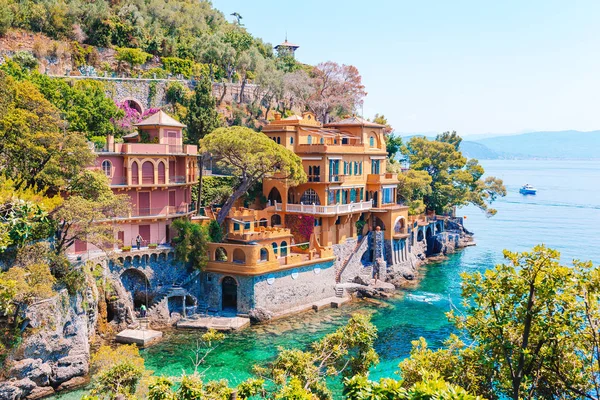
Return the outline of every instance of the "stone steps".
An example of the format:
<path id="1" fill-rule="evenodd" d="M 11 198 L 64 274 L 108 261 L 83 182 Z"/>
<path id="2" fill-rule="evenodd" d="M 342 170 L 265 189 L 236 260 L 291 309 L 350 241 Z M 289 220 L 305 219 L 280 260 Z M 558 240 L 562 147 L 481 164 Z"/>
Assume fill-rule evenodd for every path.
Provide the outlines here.
<path id="1" fill-rule="evenodd" d="M 345 297 L 344 296 L 344 289 L 340 287 L 336 287 L 335 290 L 336 297 L 341 298 Z"/>

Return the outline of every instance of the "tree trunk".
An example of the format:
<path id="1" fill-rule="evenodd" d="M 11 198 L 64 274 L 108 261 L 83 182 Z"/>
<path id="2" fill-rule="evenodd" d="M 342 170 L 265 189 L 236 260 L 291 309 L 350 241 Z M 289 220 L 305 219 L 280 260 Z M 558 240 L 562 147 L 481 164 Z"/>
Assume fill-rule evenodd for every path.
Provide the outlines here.
<path id="1" fill-rule="evenodd" d="M 223 84 L 223 91 L 221 96 L 219 100 L 219 101 L 220 106 L 223 102 L 226 95 L 227 89 L 227 85 L 224 81 Z"/>
<path id="2" fill-rule="evenodd" d="M 245 79 L 243 79 L 242 82 L 240 89 L 239 98 L 238 102 L 240 105 L 243 101 L 243 96 L 245 88 L 245 87 L 247 80 Z"/>
<path id="3" fill-rule="evenodd" d="M 233 206 L 233 205 L 243 194 L 247 192 L 253 182 L 249 179 L 245 180 L 242 177 L 242 182 L 238 188 L 234 192 L 227 200 L 221 209 L 217 217 L 217 222 L 222 225 L 229 212 Z"/>

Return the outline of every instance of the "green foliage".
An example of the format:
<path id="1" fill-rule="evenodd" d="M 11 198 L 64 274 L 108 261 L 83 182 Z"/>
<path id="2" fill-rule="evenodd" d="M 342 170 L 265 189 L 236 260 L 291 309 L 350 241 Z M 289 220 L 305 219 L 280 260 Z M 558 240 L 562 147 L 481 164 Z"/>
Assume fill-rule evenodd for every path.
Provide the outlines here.
<path id="1" fill-rule="evenodd" d="M 200 204 L 202 207 L 222 205 L 232 194 L 237 181 L 236 177 L 214 176 L 206 176 L 202 178 L 202 195 Z M 194 201 L 197 199 L 197 187 L 193 187 L 192 197 Z"/>
<path id="2" fill-rule="evenodd" d="M 175 398 L 172 392 L 172 388 L 174 384 L 173 381 L 165 377 L 154 377 L 151 381 L 149 385 L 148 400 L 174 400 Z"/>
<path id="3" fill-rule="evenodd" d="M 31 70 L 37 67 L 38 62 L 34 55 L 27 51 L 19 51 L 15 53 L 12 59 L 15 62 L 22 68 L 27 70 Z"/>
<path id="4" fill-rule="evenodd" d="M 424 212 L 426 208 L 423 199 L 431 193 L 432 187 L 431 189 L 432 177 L 425 171 L 420 171 L 411 169 L 405 172 L 400 172 L 398 175 L 399 184 L 398 185 L 398 200 L 403 203 L 409 206 L 409 215 L 418 215 Z"/>
<path id="5" fill-rule="evenodd" d="M 467 160 L 458 149 L 461 139 L 455 134 L 444 133 L 436 140 L 431 141 L 423 137 L 412 137 L 403 150 L 413 170 L 427 172 L 432 179 L 430 185 L 431 190 L 425 194 L 423 199 L 427 209 L 440 214 L 447 212 L 454 206 L 460 206 L 468 204 L 474 204 L 491 216 L 497 211 L 488 207 L 497 197 L 506 195 L 506 190 L 501 180 L 491 177 L 481 180 L 484 170 L 475 159 Z"/>
<path id="6" fill-rule="evenodd" d="M 91 394 L 97 396 L 101 399 L 114 399 L 121 395 L 127 397 L 135 394 L 140 381 L 147 373 L 145 369 L 144 362 L 136 345 L 123 345 L 113 349 L 109 346 L 101 346 L 96 353 L 91 356 L 90 367 L 93 377 Z"/>
<path id="7" fill-rule="evenodd" d="M 118 61 L 127 62 L 133 68 L 137 66 L 144 64 L 153 56 L 137 48 L 117 47 L 117 51 L 116 58 Z"/>
<path id="8" fill-rule="evenodd" d="M 208 227 L 208 232 L 210 241 L 214 243 L 219 243 L 223 242 L 224 235 L 222 227 L 219 225 L 217 221 L 213 220 L 211 220 Z"/>
<path id="9" fill-rule="evenodd" d="M 178 103 L 183 104 L 186 96 L 186 90 L 184 86 L 181 82 L 176 81 L 169 84 L 166 91 L 166 98 L 167 102 L 173 104 Z"/>
<path id="10" fill-rule="evenodd" d="M 198 144 L 198 141 L 222 125 L 216 107 L 215 99 L 212 95 L 212 84 L 208 78 L 202 77 L 198 83 L 194 90 L 194 94 L 191 98 L 185 123 L 187 125 L 186 136 L 186 141 L 191 144 Z"/>
<path id="11" fill-rule="evenodd" d="M 210 154 L 231 170 L 233 175 L 241 177 L 233 193 L 224 204 L 217 218 L 218 223 L 222 223 L 236 200 L 249 190 L 253 184 L 267 176 L 271 176 L 281 179 L 287 179 L 287 185 L 295 185 L 306 182 L 307 178 L 300 159 L 296 154 L 282 146 L 277 144 L 265 135 L 243 127 L 232 127 L 228 128 L 219 128 L 205 137 L 200 141 L 201 151 Z"/>
<path id="12" fill-rule="evenodd" d="M 13 12 L 10 6 L 11 2 L 7 0 L 0 0 L 0 36 L 5 35 L 10 27 L 13 21 Z"/>
<path id="13" fill-rule="evenodd" d="M 250 378 L 240 383 L 237 387 L 237 394 L 239 399 L 244 400 L 248 399 L 254 396 L 264 394 L 264 386 L 265 382 L 264 379 Z"/>
<path id="14" fill-rule="evenodd" d="M 193 267 L 202 270 L 206 267 L 208 260 L 207 251 L 208 253 L 208 235 L 205 228 L 201 224 L 194 223 L 187 219 L 182 218 L 174 221 L 172 227 L 176 233 L 173 241 L 175 244 L 175 254 L 177 259 L 186 263 L 191 263 Z"/>
<path id="15" fill-rule="evenodd" d="M 170 73 L 176 76 L 181 75 L 186 78 L 192 77 L 194 72 L 194 61 L 189 59 L 184 59 L 176 57 L 162 57 L 161 60 L 164 69 Z"/>
<path id="16" fill-rule="evenodd" d="M 398 135 L 391 134 L 386 137 L 386 148 L 388 155 L 389 161 L 397 161 L 396 157 L 400 152 L 402 148 L 403 144 L 402 138 Z"/>

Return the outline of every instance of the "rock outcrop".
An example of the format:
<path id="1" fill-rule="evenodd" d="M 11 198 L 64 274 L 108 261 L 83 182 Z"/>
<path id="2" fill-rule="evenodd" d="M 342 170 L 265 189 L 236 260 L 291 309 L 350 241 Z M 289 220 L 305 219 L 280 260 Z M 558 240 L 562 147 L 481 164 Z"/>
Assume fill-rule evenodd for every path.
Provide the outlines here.
<path id="1" fill-rule="evenodd" d="M 35 399 L 50 395 L 56 390 L 84 383 L 89 372 L 90 340 L 95 333 L 97 318 L 97 304 L 98 294 L 95 284 L 88 282 L 87 290 L 71 297 L 65 289 L 53 297 L 29 306 L 24 312 L 23 317 L 27 324 L 22 343 L 9 357 L 6 361 L 7 370 L 4 375 L 9 379 L 0 383 L 0 399 Z"/>

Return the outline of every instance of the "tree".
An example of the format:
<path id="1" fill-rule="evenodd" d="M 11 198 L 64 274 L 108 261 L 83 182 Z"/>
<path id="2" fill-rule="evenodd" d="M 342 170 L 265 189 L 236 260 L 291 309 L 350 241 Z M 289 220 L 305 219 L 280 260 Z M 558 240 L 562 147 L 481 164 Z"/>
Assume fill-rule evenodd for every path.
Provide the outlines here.
<path id="1" fill-rule="evenodd" d="M 332 114 L 340 116 L 351 113 L 362 103 L 362 99 L 366 96 L 365 88 L 362 83 L 362 79 L 356 67 L 349 65 L 340 65 L 334 62 L 329 61 L 318 65 L 313 69 L 312 76 L 313 74 L 312 84 L 315 90 L 308 101 L 308 107 L 317 117 L 323 123 L 327 123 L 331 122 Z"/>
<path id="2" fill-rule="evenodd" d="M 76 179 L 72 183 L 68 190 L 70 195 L 63 204 L 50 214 L 56 223 L 56 230 L 54 244 L 54 250 L 56 254 L 61 254 L 78 240 L 90 243 L 101 249 L 111 248 L 116 242 L 113 227 L 109 224 L 99 223 L 120 216 L 127 215 L 130 207 L 128 195 L 115 195 L 108 185 L 108 178 L 99 170 L 86 170 Z"/>
<path id="3" fill-rule="evenodd" d="M 326 386 L 326 377 L 341 375 L 349 377 L 355 375 L 367 375 L 370 367 L 378 363 L 378 357 L 373 347 L 374 342 L 377 336 L 377 330 L 371 323 L 368 316 L 357 314 L 352 316 L 347 325 L 313 343 L 309 350 L 304 351 L 297 349 L 281 349 L 275 361 L 266 367 L 255 367 L 257 373 L 270 379 L 278 385 L 276 398 L 288 399 L 297 398 L 307 398 L 330 399 L 332 394 Z"/>
<path id="4" fill-rule="evenodd" d="M 398 135 L 391 134 L 386 137 L 386 149 L 388 154 L 388 158 L 391 163 L 398 162 L 396 156 L 401 153 L 401 151 L 403 144 L 402 138 Z"/>
<path id="5" fill-rule="evenodd" d="M 384 125 L 385 127 L 383 130 L 384 134 L 387 136 L 391 135 L 393 131 L 392 127 L 388 122 L 387 118 L 382 114 L 378 114 L 377 112 L 373 118 L 373 122 L 377 124 Z"/>
<path id="6" fill-rule="evenodd" d="M 176 233 L 173 240 L 175 244 L 175 254 L 178 260 L 187 263 L 191 263 L 194 268 L 201 270 L 205 268 L 208 261 L 208 241 L 207 239 L 208 235 L 204 227 L 187 219 L 180 218 L 174 221 L 172 226 Z"/>
<path id="7" fill-rule="evenodd" d="M 440 142 L 447 143 L 451 144 L 457 151 L 460 149 L 460 145 L 462 141 L 462 138 L 458 135 L 456 131 L 452 131 L 452 132 L 447 131 L 437 135 L 435 140 Z"/>
<path id="8" fill-rule="evenodd" d="M 415 343 L 410 358 L 400 364 L 401 374 L 409 382 L 419 381 L 427 373 L 437 374 L 453 384 L 458 384 L 478 394 L 491 399 L 502 398 L 522 399 L 545 398 L 575 398 L 600 399 L 600 344 L 598 330 L 600 323 L 600 267 L 593 267 L 591 262 L 574 261 L 573 266 L 561 265 L 559 252 L 541 245 L 535 247 L 529 252 L 515 253 L 505 250 L 504 255 L 507 262 L 483 273 L 463 274 L 462 292 L 464 312 L 450 313 L 448 318 L 456 324 L 463 340 L 451 336 L 444 350 L 432 351 L 427 349 L 424 340 Z"/>
<path id="9" fill-rule="evenodd" d="M 417 171 L 426 171 L 431 177 L 430 191 L 424 197 L 424 202 L 428 210 L 441 214 L 449 211 L 451 207 L 469 204 L 474 204 L 491 216 L 497 211 L 488 207 L 499 196 L 506 196 L 506 190 L 500 179 L 489 177 L 484 181 L 480 180 L 485 172 L 476 159 L 467 160 L 458 149 L 457 137 L 442 135 L 443 140 L 452 140 L 452 144 L 442 141 L 435 140 L 431 141 L 423 137 L 412 137 L 403 150 L 410 164 L 411 169 Z"/>
<path id="10" fill-rule="evenodd" d="M 101 346 L 91 359 L 91 371 L 93 375 L 93 387 L 91 393 L 96 396 L 102 399 L 115 399 L 121 396 L 129 397 L 135 394 L 139 384 L 143 377 L 148 375 L 145 369 L 143 358 L 140 355 L 136 345 L 121 345 L 118 349 L 114 349 L 109 346 Z"/>
<path id="11" fill-rule="evenodd" d="M 185 122 L 187 126 L 186 133 L 186 139 L 189 143 L 198 144 L 201 139 L 221 126 L 221 120 L 216 108 L 215 100 L 212 94 L 212 84 L 208 78 L 202 77 L 194 90 L 194 95 L 190 102 Z M 199 176 L 197 190 L 197 209 L 200 209 L 201 204 L 203 177 L 204 154 L 201 150 L 198 160 L 198 164 Z"/>
<path id="12" fill-rule="evenodd" d="M 228 128 L 220 128 L 205 137 L 200 141 L 201 151 L 210 154 L 217 159 L 220 164 L 224 164 L 232 170 L 232 175 L 237 176 L 239 180 L 232 195 L 227 200 L 221 209 L 217 218 L 217 223 L 222 224 L 236 200 L 249 190 L 255 182 L 267 176 L 277 179 L 284 179 L 288 185 L 295 185 L 306 182 L 307 178 L 302 166 L 300 158 L 294 153 L 282 146 L 277 144 L 262 133 L 258 133 L 248 128 L 240 127 L 232 127 Z"/>
<path id="13" fill-rule="evenodd" d="M 153 56 L 137 48 L 117 47 L 117 51 L 116 58 L 119 62 L 125 62 L 129 63 L 132 69 L 136 66 L 144 64 Z"/>
<path id="14" fill-rule="evenodd" d="M 418 215 L 424 212 L 426 207 L 423 201 L 423 198 L 431 193 L 431 189 L 432 177 L 425 171 L 409 170 L 405 172 L 399 171 L 398 176 L 399 183 L 398 186 L 398 200 L 403 203 L 409 206 L 409 215 Z"/>

